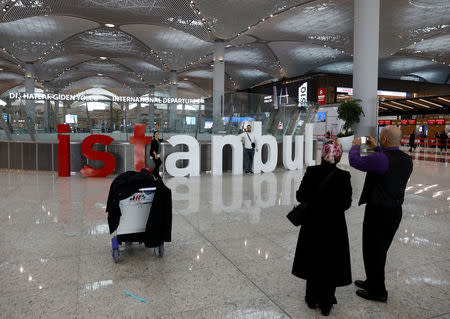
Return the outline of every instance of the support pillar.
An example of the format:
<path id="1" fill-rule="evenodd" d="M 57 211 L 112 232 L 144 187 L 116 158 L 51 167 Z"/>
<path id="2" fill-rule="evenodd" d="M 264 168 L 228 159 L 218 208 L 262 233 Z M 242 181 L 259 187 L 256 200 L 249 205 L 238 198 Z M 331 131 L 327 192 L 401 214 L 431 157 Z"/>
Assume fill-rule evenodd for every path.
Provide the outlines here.
<path id="1" fill-rule="evenodd" d="M 114 102 L 110 101 L 110 123 L 108 132 L 112 133 L 114 129 L 113 114 L 113 103 Z"/>
<path id="2" fill-rule="evenodd" d="M 35 100 L 26 100 L 24 112 L 26 116 L 26 122 L 27 128 L 31 138 L 31 140 L 36 141 L 35 132 L 36 115 L 35 106 Z M 25 79 L 24 84 L 26 93 L 31 94 L 35 94 L 34 77 L 34 69 L 32 63 L 26 63 L 25 66 Z"/>
<path id="3" fill-rule="evenodd" d="M 224 58 L 225 54 L 225 43 L 221 40 L 216 40 L 214 50 L 214 57 L 213 80 L 213 132 L 216 133 L 223 131 L 223 120 L 222 120 L 224 108 L 224 102 L 225 80 L 225 62 Z"/>
<path id="4" fill-rule="evenodd" d="M 44 123 L 46 132 L 50 132 L 51 130 L 51 101 L 49 100 L 45 100 L 44 119 Z"/>
<path id="5" fill-rule="evenodd" d="M 355 125 L 355 135 L 360 136 L 370 135 L 377 136 L 378 101 L 377 97 L 378 79 L 379 36 L 380 4 L 380 0 L 354 0 L 354 45 L 353 68 L 353 77 L 354 99 L 362 99 L 362 106 L 365 116 L 362 116 L 359 123 Z"/>
<path id="6" fill-rule="evenodd" d="M 148 106 L 148 124 L 150 128 L 150 130 L 154 129 L 155 125 L 154 126 L 155 118 L 155 107 L 154 103 L 150 102 Z M 154 86 L 151 86 L 149 89 L 149 96 L 152 97 L 154 96 L 155 89 L 154 91 Z"/>
<path id="7" fill-rule="evenodd" d="M 137 124 L 142 124 L 142 117 L 141 106 L 141 102 L 137 102 L 136 110 Z"/>
<path id="8" fill-rule="evenodd" d="M 177 103 L 170 103 L 169 106 L 169 130 L 175 132 L 176 130 L 177 114 Z M 173 70 L 170 73 L 170 88 L 169 95 L 170 93 L 170 98 L 177 98 L 178 96 L 177 83 L 177 72 Z"/>

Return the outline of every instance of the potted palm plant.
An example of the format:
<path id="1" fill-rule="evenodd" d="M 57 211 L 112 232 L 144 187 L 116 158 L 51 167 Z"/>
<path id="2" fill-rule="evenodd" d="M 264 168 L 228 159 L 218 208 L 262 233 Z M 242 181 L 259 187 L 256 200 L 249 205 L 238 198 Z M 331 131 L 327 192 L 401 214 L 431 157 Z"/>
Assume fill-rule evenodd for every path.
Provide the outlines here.
<path id="1" fill-rule="evenodd" d="M 354 133 L 352 130 L 352 126 L 357 123 L 359 123 L 361 114 L 364 115 L 360 99 L 356 99 L 352 100 L 348 100 L 340 104 L 337 111 L 338 113 L 338 118 L 344 121 L 343 131 L 337 134 L 338 140 L 342 145 L 344 151 L 348 151 L 351 149 L 352 143 L 354 139 Z"/>

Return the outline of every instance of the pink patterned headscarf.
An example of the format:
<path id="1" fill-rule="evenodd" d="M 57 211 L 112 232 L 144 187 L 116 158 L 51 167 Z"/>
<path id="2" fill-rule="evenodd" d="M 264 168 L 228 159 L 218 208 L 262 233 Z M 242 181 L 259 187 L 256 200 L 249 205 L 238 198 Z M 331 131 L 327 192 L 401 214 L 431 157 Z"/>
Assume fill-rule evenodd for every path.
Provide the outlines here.
<path id="1" fill-rule="evenodd" d="M 331 143 L 327 143 L 323 146 L 322 155 L 322 159 L 331 164 L 335 164 L 335 158 L 338 157 L 339 159 L 342 154 L 342 145 L 336 140 Z"/>

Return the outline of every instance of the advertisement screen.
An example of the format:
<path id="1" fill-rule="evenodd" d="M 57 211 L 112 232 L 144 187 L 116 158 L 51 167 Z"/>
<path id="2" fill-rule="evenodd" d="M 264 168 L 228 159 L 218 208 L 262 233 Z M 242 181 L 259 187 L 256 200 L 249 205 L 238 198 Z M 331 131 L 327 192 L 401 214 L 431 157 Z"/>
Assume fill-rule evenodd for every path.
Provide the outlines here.
<path id="1" fill-rule="evenodd" d="M 196 117 L 192 117 L 188 116 L 186 118 L 186 124 L 189 125 L 196 125 Z"/>
<path id="2" fill-rule="evenodd" d="M 326 122 L 326 112 L 318 112 L 317 115 L 317 120 L 320 122 Z"/>
<path id="3" fill-rule="evenodd" d="M 77 122 L 77 115 L 66 114 L 65 117 L 65 123 L 70 124 L 76 124 Z"/>
<path id="4" fill-rule="evenodd" d="M 204 128 L 207 129 L 211 129 L 213 126 L 213 121 L 205 121 L 205 123 Z"/>

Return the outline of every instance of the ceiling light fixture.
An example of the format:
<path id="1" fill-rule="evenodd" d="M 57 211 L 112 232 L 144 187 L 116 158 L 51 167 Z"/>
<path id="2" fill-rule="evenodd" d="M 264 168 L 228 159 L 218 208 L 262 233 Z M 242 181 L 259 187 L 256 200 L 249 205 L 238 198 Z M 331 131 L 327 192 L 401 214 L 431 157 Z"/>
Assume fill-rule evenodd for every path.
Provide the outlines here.
<path id="1" fill-rule="evenodd" d="M 397 102 L 393 101 L 392 101 L 389 103 L 395 104 L 400 106 L 405 107 L 409 109 L 415 109 L 412 107 L 408 106 L 404 104 L 401 104 Z"/>
<path id="2" fill-rule="evenodd" d="M 109 28 L 113 28 L 116 26 L 113 24 L 108 23 L 104 25 Z"/>
<path id="3" fill-rule="evenodd" d="M 107 60 L 107 57 L 100 57 L 100 60 Z"/>
<path id="4" fill-rule="evenodd" d="M 99 76 L 103 76 L 104 75 L 100 73 L 96 74 Z"/>
<path id="5" fill-rule="evenodd" d="M 424 104 L 418 103 L 414 101 L 407 100 L 407 102 L 418 105 L 422 107 L 428 108 L 429 109 L 430 107 Z"/>
<path id="6" fill-rule="evenodd" d="M 427 101 L 428 100 L 419 99 L 420 101 L 427 102 L 428 103 L 439 107 L 441 108 L 444 107 L 440 105 L 433 102 Z"/>
<path id="7" fill-rule="evenodd" d="M 450 100 L 440 97 L 437 98 L 444 101 L 445 101 L 449 103 L 450 103 Z"/>

